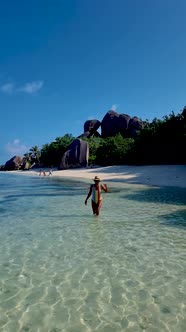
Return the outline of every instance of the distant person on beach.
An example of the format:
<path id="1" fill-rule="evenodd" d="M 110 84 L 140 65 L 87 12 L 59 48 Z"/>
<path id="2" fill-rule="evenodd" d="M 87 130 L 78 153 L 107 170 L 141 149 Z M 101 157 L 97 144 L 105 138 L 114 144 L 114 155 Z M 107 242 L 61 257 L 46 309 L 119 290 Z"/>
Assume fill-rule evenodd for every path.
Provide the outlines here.
<path id="1" fill-rule="evenodd" d="M 52 169 L 50 168 L 48 176 L 52 175 Z"/>
<path id="2" fill-rule="evenodd" d="M 87 197 L 85 200 L 85 205 L 87 205 L 87 202 L 90 196 L 92 195 L 92 197 L 91 201 L 93 214 L 98 216 L 101 208 L 102 206 L 102 200 L 101 191 L 108 192 L 108 188 L 106 184 L 100 185 L 100 183 L 101 179 L 97 176 L 95 176 L 94 180 L 93 178 L 94 184 L 90 185 L 90 189 L 88 193 Z"/>
<path id="3" fill-rule="evenodd" d="M 44 169 L 43 171 L 43 175 L 46 176 L 46 173 Z"/>

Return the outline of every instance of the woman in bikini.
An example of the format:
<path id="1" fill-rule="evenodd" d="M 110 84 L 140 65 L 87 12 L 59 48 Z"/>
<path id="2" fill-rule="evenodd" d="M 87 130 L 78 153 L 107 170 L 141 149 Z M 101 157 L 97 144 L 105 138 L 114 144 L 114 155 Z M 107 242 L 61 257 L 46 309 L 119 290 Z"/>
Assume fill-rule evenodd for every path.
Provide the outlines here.
<path id="1" fill-rule="evenodd" d="M 99 177 L 97 176 L 93 179 L 95 183 L 90 186 L 90 189 L 86 199 L 85 200 L 85 205 L 87 205 L 87 202 L 90 196 L 92 195 L 92 199 L 91 199 L 93 214 L 98 215 L 99 215 L 99 212 L 102 206 L 102 201 L 101 190 L 108 192 L 108 188 L 106 184 L 102 185 L 99 184 L 100 180 L 101 181 Z"/>

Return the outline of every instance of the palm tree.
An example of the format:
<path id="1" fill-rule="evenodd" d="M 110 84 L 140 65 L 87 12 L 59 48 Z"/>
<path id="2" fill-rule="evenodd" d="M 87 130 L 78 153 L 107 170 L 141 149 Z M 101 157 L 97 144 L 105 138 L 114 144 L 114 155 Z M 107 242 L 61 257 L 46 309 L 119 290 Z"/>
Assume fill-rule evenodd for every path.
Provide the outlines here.
<path id="1" fill-rule="evenodd" d="M 38 163 L 41 155 L 40 150 L 38 146 L 34 146 L 32 147 L 31 147 L 29 151 L 31 152 L 31 158 L 35 160 L 34 161 Z"/>
<path id="2" fill-rule="evenodd" d="M 31 160 L 31 153 L 25 153 L 24 156 L 25 161 L 28 162 L 26 161 L 30 162 Z"/>
<path id="3" fill-rule="evenodd" d="M 22 165 L 22 169 L 29 169 L 31 165 L 31 153 L 25 153 L 24 156 L 23 164 Z"/>

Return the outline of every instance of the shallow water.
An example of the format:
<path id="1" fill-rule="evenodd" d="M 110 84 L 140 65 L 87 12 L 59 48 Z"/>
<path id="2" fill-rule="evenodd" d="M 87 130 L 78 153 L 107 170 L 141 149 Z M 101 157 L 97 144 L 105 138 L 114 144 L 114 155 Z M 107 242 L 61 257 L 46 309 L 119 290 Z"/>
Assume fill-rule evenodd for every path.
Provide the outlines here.
<path id="1" fill-rule="evenodd" d="M 84 182 L 50 178 L 9 174 L 1 172 L 0 177 L 0 331 L 5 332 L 30 331 L 35 332 L 78 332 L 91 331 L 106 332 L 137 331 L 160 332 L 168 331 L 185 332 L 186 324 L 186 190 L 177 188 L 163 188 L 134 186 L 113 182 L 108 183 L 111 190 L 108 194 L 103 194 L 103 207 L 99 218 L 92 215 L 90 204 L 86 207 L 83 203 L 90 185 Z"/>

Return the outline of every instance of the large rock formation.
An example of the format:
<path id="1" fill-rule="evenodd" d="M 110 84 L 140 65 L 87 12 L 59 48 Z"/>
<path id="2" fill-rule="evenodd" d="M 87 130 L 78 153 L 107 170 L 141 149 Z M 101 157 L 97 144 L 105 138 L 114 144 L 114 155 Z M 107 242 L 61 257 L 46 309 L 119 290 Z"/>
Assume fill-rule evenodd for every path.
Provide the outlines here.
<path id="1" fill-rule="evenodd" d="M 87 142 L 77 138 L 70 144 L 69 148 L 64 154 L 60 165 L 60 169 L 66 169 L 72 167 L 86 167 L 88 166 L 89 150 L 89 146 Z"/>
<path id="2" fill-rule="evenodd" d="M 98 120 L 94 119 L 92 120 L 87 120 L 84 124 L 84 133 L 79 136 L 78 137 L 78 138 L 85 137 L 89 138 L 93 136 L 98 137 L 100 137 L 100 135 L 97 130 L 101 126 L 101 122 Z"/>
<path id="3" fill-rule="evenodd" d="M 98 120 L 95 119 L 91 120 L 87 120 L 84 124 L 84 132 L 90 131 L 88 132 L 93 133 L 97 131 L 101 124 L 102 123 Z"/>
<path id="4" fill-rule="evenodd" d="M 5 163 L 5 167 L 4 169 L 9 171 L 12 170 L 18 170 L 20 169 L 23 162 L 24 158 L 19 156 L 15 156 L 13 157 Z"/>
<path id="5" fill-rule="evenodd" d="M 104 117 L 101 124 L 101 134 L 102 138 L 111 137 L 109 136 L 114 136 L 118 133 L 119 121 L 119 114 L 117 112 L 110 110 L 112 111 L 108 111 Z"/>
<path id="6" fill-rule="evenodd" d="M 129 115 L 125 114 L 119 114 L 116 112 L 112 110 L 110 111 L 108 111 L 104 117 L 101 124 L 101 136 L 104 138 L 114 136 L 118 134 L 119 133 L 124 137 L 128 137 L 128 128 L 129 122 L 131 119 L 131 117 Z"/>
<path id="7" fill-rule="evenodd" d="M 129 115 L 125 114 L 119 114 L 119 119 L 118 128 L 119 134 L 120 132 L 123 137 L 128 137 L 128 126 L 130 119 L 131 119 Z"/>
<path id="8" fill-rule="evenodd" d="M 87 131 L 83 133 L 76 138 L 81 138 L 79 139 L 83 138 L 81 139 L 86 138 L 91 138 L 92 136 L 96 137 L 100 137 L 102 136 L 98 133 L 100 132 L 95 131 L 94 133 Z"/>
<path id="9" fill-rule="evenodd" d="M 119 133 L 124 137 L 134 137 L 138 134 L 136 133 L 143 128 L 143 121 L 137 117 L 132 117 L 132 119 L 129 115 L 125 114 L 119 114 L 115 111 L 113 110 L 109 110 L 105 115 L 101 123 L 98 121 L 99 120 L 87 120 L 84 125 L 84 132 L 85 133 L 80 136 L 78 136 L 83 138 L 83 136 L 89 138 L 94 135 L 95 136 L 100 136 L 100 135 L 97 131 L 100 125 L 101 124 L 101 137 L 104 138 L 115 136 Z"/>
<path id="10" fill-rule="evenodd" d="M 132 137 L 136 137 L 138 130 L 139 132 L 142 128 L 143 130 L 143 121 L 137 117 L 134 117 L 129 120 L 128 128 L 129 136 Z"/>

